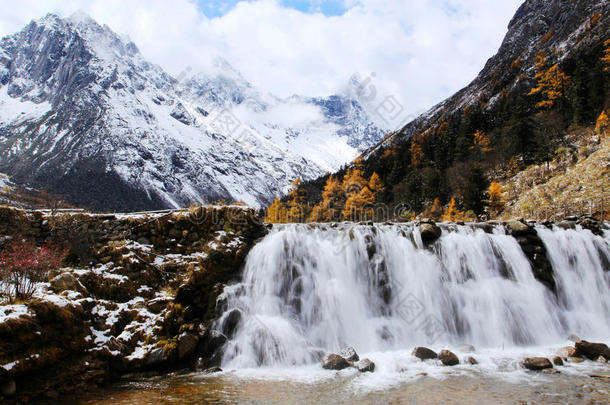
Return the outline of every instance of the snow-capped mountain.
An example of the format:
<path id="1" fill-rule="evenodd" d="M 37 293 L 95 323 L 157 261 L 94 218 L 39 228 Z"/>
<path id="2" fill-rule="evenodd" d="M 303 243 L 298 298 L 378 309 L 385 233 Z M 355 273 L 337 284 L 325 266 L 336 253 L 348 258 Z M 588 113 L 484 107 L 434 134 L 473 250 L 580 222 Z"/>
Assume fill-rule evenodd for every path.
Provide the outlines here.
<path id="1" fill-rule="evenodd" d="M 222 199 L 245 202 L 253 206 L 265 205 L 275 196 L 285 191 L 294 178 L 312 179 L 328 171 L 333 171 L 379 140 L 384 132 L 374 125 L 358 103 L 346 96 L 338 95 L 318 100 L 295 96 L 285 100 L 258 91 L 223 59 L 214 60 L 215 71 L 205 73 L 188 73 L 175 78 L 144 59 L 136 45 L 81 13 L 65 19 L 51 14 L 28 24 L 23 30 L 0 41 L 0 171 L 11 175 L 13 181 L 65 196 L 75 205 L 98 209 L 126 210 L 184 206 L 190 203 Z"/>

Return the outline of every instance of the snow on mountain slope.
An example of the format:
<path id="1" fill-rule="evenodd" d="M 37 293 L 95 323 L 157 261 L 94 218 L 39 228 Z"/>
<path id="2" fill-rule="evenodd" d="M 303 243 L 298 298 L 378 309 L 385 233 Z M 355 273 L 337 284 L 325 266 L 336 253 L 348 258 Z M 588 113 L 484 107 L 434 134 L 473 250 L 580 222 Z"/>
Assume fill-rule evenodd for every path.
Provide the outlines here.
<path id="1" fill-rule="evenodd" d="M 214 60 L 214 71 L 176 79 L 145 60 L 133 43 L 80 13 L 65 20 L 51 14 L 27 25 L 23 31 L 0 40 L 0 170 L 12 176 L 14 181 L 66 196 L 73 204 L 98 209 L 123 210 L 181 206 L 218 199 L 239 200 L 256 207 L 268 203 L 275 196 L 285 191 L 294 178 L 312 179 L 326 172 L 335 170 L 382 137 L 383 131 L 373 125 L 356 102 L 345 96 L 333 96 L 327 99 L 307 99 L 295 96 L 285 100 L 258 91 L 223 59 Z"/>

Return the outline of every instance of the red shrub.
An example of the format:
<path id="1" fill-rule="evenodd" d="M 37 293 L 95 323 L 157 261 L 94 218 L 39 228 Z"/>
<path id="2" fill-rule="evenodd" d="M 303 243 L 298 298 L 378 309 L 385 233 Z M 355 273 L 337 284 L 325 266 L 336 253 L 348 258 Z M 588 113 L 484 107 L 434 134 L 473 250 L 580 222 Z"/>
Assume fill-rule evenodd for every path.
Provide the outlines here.
<path id="1" fill-rule="evenodd" d="M 4 295 L 11 301 L 15 299 L 29 299 L 35 291 L 37 283 L 45 280 L 50 271 L 60 267 L 64 261 L 66 254 L 64 250 L 54 246 L 49 245 L 38 247 L 33 242 L 22 242 L 18 243 L 14 243 L 0 252 L 0 294 Z"/>

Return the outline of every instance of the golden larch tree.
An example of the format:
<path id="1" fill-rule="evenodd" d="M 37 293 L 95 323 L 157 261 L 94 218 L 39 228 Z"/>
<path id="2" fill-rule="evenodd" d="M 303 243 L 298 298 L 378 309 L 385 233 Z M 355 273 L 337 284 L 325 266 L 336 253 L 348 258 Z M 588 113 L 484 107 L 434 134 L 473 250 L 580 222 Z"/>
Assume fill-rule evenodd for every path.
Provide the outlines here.
<path id="1" fill-rule="evenodd" d="M 452 222 L 463 221 L 467 219 L 464 213 L 458 209 L 457 204 L 454 197 L 453 199 L 452 197 L 447 208 L 442 216 L 442 221 L 448 221 Z"/>
<path id="2" fill-rule="evenodd" d="M 372 218 L 373 214 L 374 195 L 368 186 L 364 186 L 358 194 L 353 194 L 347 199 L 343 213 L 345 219 L 354 221 L 358 221 Z"/>
<path id="3" fill-rule="evenodd" d="M 598 118 L 596 122 L 596 132 L 601 135 L 605 136 L 607 129 L 610 125 L 610 120 L 605 110 L 603 110 Z"/>
<path id="4" fill-rule="evenodd" d="M 606 72 L 610 72 L 610 40 L 606 40 L 604 44 L 605 48 L 606 47 L 604 51 L 604 55 L 601 59 L 605 66 L 604 69 Z"/>
<path id="5" fill-rule="evenodd" d="M 493 149 L 491 146 L 491 139 L 489 135 L 485 132 L 481 130 L 477 130 L 474 134 L 473 139 L 473 145 L 471 149 L 486 153 L 492 151 Z"/>
<path id="6" fill-rule="evenodd" d="M 374 171 L 369 180 L 369 184 L 368 186 L 370 190 L 373 193 L 375 202 L 377 202 L 380 195 L 382 193 L 386 190 L 385 189 L 384 185 L 379 176 L 376 172 L 375 173 Z"/>
<path id="7" fill-rule="evenodd" d="M 275 198 L 272 204 L 268 207 L 266 211 L 266 215 L 263 221 L 270 223 L 287 223 L 287 215 L 286 208 L 279 198 Z"/>
<path id="8" fill-rule="evenodd" d="M 490 185 L 488 190 L 489 198 L 489 205 L 490 211 L 493 216 L 497 216 L 504 210 L 505 204 L 505 197 L 503 189 L 500 183 L 492 181 Z"/>
<path id="9" fill-rule="evenodd" d="M 417 135 L 413 137 L 409 151 L 410 151 L 411 161 L 411 166 L 418 166 L 422 160 L 424 155 L 422 146 L 420 136 Z"/>
<path id="10" fill-rule="evenodd" d="M 439 199 L 435 198 L 431 206 L 430 206 L 424 210 L 423 215 L 424 217 L 437 221 L 441 219 L 444 212 L 443 206 L 441 204 Z"/>
<path id="11" fill-rule="evenodd" d="M 296 178 L 291 184 L 292 188 L 288 195 L 287 204 L 287 222 L 293 223 L 300 222 L 304 222 L 308 217 L 307 207 L 305 203 L 304 204 L 305 198 L 302 188 L 302 181 L 300 178 Z"/>
<path id="12" fill-rule="evenodd" d="M 536 104 L 536 107 L 543 110 L 551 109 L 558 101 L 566 98 L 570 82 L 570 76 L 567 75 L 556 65 L 548 67 L 548 60 L 543 51 L 537 55 L 535 65 L 537 69 L 537 73 L 535 77 L 537 80 L 537 85 L 530 91 L 529 95 L 542 95 L 543 100 Z"/>
<path id="13" fill-rule="evenodd" d="M 341 184 L 337 178 L 331 175 L 327 180 L 322 193 L 322 199 L 320 203 L 314 207 L 309 218 L 309 221 L 314 222 L 321 222 L 336 221 L 341 219 L 341 215 L 345 202 L 345 196 Z"/>

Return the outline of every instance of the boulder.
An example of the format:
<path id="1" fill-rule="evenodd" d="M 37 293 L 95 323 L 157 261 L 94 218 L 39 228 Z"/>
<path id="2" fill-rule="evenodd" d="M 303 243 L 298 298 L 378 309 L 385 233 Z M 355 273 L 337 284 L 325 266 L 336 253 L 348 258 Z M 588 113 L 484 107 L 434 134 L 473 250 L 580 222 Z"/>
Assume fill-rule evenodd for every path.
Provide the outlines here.
<path id="1" fill-rule="evenodd" d="M 601 356 L 607 359 L 610 359 L 610 348 L 606 344 L 602 343 L 593 343 L 582 340 L 580 340 L 575 343 L 575 348 L 589 359 L 594 360 Z"/>
<path id="2" fill-rule="evenodd" d="M 420 360 L 435 359 L 438 357 L 436 352 L 435 352 L 428 348 L 424 347 L 418 347 L 413 350 L 412 355 L 420 359 Z"/>
<path id="3" fill-rule="evenodd" d="M 223 334 L 229 338 L 233 337 L 242 318 L 242 314 L 240 310 L 235 308 L 228 312 L 224 317 L 223 315 L 222 328 Z"/>
<path id="4" fill-rule="evenodd" d="M 349 367 L 348 361 L 344 358 L 336 354 L 329 354 L 323 358 L 322 362 L 322 366 L 324 369 L 335 370 L 341 370 Z"/>
<path id="5" fill-rule="evenodd" d="M 432 223 L 422 223 L 420 226 L 420 232 L 422 240 L 425 245 L 429 245 L 433 243 L 441 237 L 442 231 L 436 224 Z"/>
<path id="6" fill-rule="evenodd" d="M 566 360 L 569 363 L 580 363 L 584 361 L 585 360 L 581 357 L 567 357 Z"/>
<path id="7" fill-rule="evenodd" d="M 375 363 L 373 362 L 369 359 L 365 358 L 357 362 L 354 366 L 361 372 L 374 372 L 375 368 Z"/>
<path id="8" fill-rule="evenodd" d="M 478 362 L 474 357 L 470 356 L 469 356 L 464 359 L 464 362 L 469 364 L 472 365 L 477 365 L 478 363 Z"/>
<path id="9" fill-rule="evenodd" d="M 442 350 L 438 353 L 438 357 L 445 366 L 452 366 L 457 365 L 459 364 L 459 360 L 457 356 L 452 352 L 448 350 Z"/>
<path id="10" fill-rule="evenodd" d="M 183 359 L 188 356 L 194 353 L 197 347 L 199 340 L 199 336 L 189 333 L 183 333 L 178 339 L 177 347 L 178 349 L 178 355 L 179 359 Z"/>
<path id="11" fill-rule="evenodd" d="M 224 371 L 219 367 L 211 367 L 206 369 L 202 372 L 205 374 L 211 374 L 220 372 Z"/>
<path id="12" fill-rule="evenodd" d="M 50 280 L 51 289 L 57 293 L 68 290 L 75 291 L 80 293 L 84 296 L 88 294 L 87 289 L 82 285 L 78 279 L 71 274 L 66 272 L 59 275 Z"/>
<path id="13" fill-rule="evenodd" d="M 549 359 L 545 357 L 533 357 L 524 359 L 523 363 L 523 367 L 528 369 L 537 371 L 549 368 L 553 368 L 553 365 Z"/>
<path id="14" fill-rule="evenodd" d="M 532 230 L 528 225 L 521 221 L 517 220 L 511 220 L 506 223 L 506 227 L 511 235 L 514 236 L 521 236 L 529 234 Z"/>
<path id="15" fill-rule="evenodd" d="M 553 359 L 553 364 L 556 366 L 562 366 L 565 364 L 560 356 L 554 356 Z"/>
<path id="16" fill-rule="evenodd" d="M 349 347 L 342 349 L 339 353 L 339 355 L 348 361 L 353 362 L 355 362 L 359 360 L 359 356 L 355 350 L 355 349 L 351 347 Z"/>
<path id="17" fill-rule="evenodd" d="M 152 299 L 146 302 L 146 308 L 152 312 L 157 314 L 164 310 L 169 303 L 173 301 L 174 300 L 170 297 L 157 297 L 159 298 Z"/>
<path id="18" fill-rule="evenodd" d="M 569 346 L 568 346 L 560 348 L 557 352 L 557 355 L 563 358 L 574 357 L 581 357 L 580 353 L 578 352 L 576 348 Z"/>

